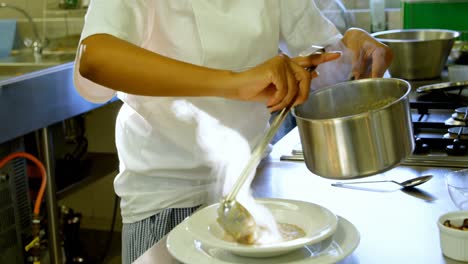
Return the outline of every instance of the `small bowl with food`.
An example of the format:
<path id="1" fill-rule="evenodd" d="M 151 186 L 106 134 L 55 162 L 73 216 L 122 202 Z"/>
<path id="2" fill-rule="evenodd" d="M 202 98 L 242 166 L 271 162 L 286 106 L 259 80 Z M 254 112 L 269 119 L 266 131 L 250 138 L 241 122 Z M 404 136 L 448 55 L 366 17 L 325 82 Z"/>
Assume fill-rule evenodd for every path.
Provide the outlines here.
<path id="1" fill-rule="evenodd" d="M 441 249 L 444 255 L 452 259 L 460 261 L 468 261 L 468 211 L 465 210 L 461 211 L 456 211 L 447 213 L 441 216 L 438 220 L 438 226 L 439 230 L 440 242 Z"/>
<path id="2" fill-rule="evenodd" d="M 309 245 L 322 243 L 321 248 L 326 248 L 332 241 L 332 237 L 336 230 L 338 222 L 337 216 L 327 209 L 319 205 L 303 201 L 269 198 L 271 199 L 256 199 L 255 202 L 270 212 L 274 222 L 276 223 L 275 228 L 269 229 L 266 226 L 258 225 L 255 238 L 248 241 L 237 241 L 227 234 L 217 221 L 217 211 L 219 204 L 213 204 L 202 209 L 193 214 L 187 221 L 187 231 L 193 234 L 196 240 L 209 247 L 218 248 L 225 250 L 233 254 L 246 257 L 270 257 L 282 255 Z M 252 213 L 257 223 L 269 221 L 258 221 L 258 211 Z"/>

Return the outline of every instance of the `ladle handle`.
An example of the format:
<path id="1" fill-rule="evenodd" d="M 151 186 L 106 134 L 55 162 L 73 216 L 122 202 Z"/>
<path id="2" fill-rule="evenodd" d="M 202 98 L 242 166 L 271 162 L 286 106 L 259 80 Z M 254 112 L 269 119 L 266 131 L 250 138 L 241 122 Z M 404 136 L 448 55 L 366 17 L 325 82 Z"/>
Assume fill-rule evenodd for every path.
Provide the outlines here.
<path id="1" fill-rule="evenodd" d="M 262 139 L 256 146 L 252 152 L 251 157 L 241 173 L 238 179 L 231 190 L 226 197 L 224 201 L 232 201 L 237 195 L 240 189 L 252 171 L 257 165 L 261 159 L 269 143 L 272 139 L 276 133 L 282 123 L 289 112 L 292 106 L 288 106 L 280 111 L 271 124 L 266 134 Z"/>

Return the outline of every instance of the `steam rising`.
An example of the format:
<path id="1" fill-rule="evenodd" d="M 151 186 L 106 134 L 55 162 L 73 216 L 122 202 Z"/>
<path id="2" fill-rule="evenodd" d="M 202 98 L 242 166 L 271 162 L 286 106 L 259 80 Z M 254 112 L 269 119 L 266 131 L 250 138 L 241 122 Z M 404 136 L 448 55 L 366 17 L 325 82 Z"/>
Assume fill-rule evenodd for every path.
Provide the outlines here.
<path id="1" fill-rule="evenodd" d="M 201 154 L 212 169 L 216 176 L 216 180 L 209 190 L 208 199 L 208 204 L 219 202 L 221 198 L 229 192 L 251 157 L 251 150 L 248 141 L 238 132 L 230 128 L 223 125 L 219 121 L 186 100 L 176 100 L 173 105 L 173 109 L 178 117 L 188 122 L 195 122 L 197 126 L 196 132 L 198 145 L 203 152 Z M 257 234 L 257 243 L 270 243 L 275 242 L 281 239 L 281 235 L 278 230 L 277 224 L 269 210 L 263 206 L 255 202 L 250 190 L 250 185 L 256 172 L 253 171 L 240 190 L 237 196 L 237 200 L 251 213 L 257 224 L 261 228 Z"/>
<path id="2" fill-rule="evenodd" d="M 352 73 L 353 71 L 352 66 L 352 62 L 353 52 L 347 48 L 346 49 L 345 45 L 340 41 L 336 43 L 327 47 L 326 50 L 329 51 L 341 51 L 342 53 L 338 59 L 324 63 L 320 64 L 316 69 L 317 72 L 319 72 L 319 76 L 313 79 L 311 83 L 311 89 L 314 90 L 326 87 L 341 82 L 349 80 L 353 77 Z"/>
<path id="3" fill-rule="evenodd" d="M 348 11 L 345 5 L 339 0 L 315 0 L 316 5 L 321 11 L 327 19 L 328 19 L 338 28 L 341 33 L 343 33 L 350 27 L 354 24 L 354 17 L 352 13 Z"/>

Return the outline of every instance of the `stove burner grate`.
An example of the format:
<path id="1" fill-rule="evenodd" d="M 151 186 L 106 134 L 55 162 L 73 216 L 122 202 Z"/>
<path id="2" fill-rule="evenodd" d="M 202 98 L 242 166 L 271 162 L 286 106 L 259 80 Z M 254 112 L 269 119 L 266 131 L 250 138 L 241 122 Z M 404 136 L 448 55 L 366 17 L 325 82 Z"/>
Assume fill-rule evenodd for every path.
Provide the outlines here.
<path id="1" fill-rule="evenodd" d="M 448 133 L 444 134 L 444 138 L 449 139 L 455 139 L 457 138 L 463 140 L 467 140 L 468 138 L 468 127 L 452 127 L 448 129 Z"/>
<path id="2" fill-rule="evenodd" d="M 410 104 L 413 130 L 415 139 L 415 148 L 413 154 L 403 163 L 407 165 L 419 165 L 459 167 L 468 168 L 468 152 L 467 148 L 468 144 L 468 89 L 462 89 L 436 90 L 424 93 L 418 93 L 414 91 L 410 94 Z M 424 83 L 412 83 L 412 87 L 416 88 Z"/>

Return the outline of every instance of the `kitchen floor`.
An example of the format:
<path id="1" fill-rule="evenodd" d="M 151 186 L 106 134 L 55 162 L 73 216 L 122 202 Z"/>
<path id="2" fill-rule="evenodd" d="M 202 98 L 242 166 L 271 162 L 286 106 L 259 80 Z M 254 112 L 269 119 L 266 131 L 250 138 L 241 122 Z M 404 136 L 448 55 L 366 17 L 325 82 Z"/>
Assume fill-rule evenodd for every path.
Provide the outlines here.
<path id="1" fill-rule="evenodd" d="M 88 262 L 85 263 L 92 263 L 101 264 L 100 260 L 102 256 L 108 238 L 109 232 L 96 230 L 82 229 L 80 232 L 80 236 L 83 246 L 83 250 L 87 256 Z M 102 264 L 122 264 L 121 255 L 121 232 L 115 232 L 112 237 L 112 241 L 105 259 Z"/>

